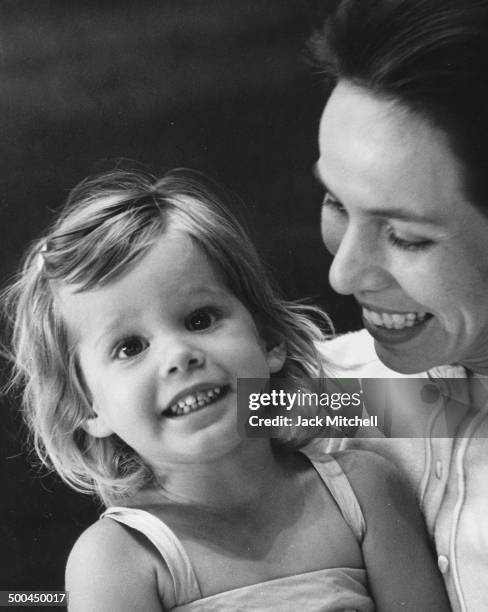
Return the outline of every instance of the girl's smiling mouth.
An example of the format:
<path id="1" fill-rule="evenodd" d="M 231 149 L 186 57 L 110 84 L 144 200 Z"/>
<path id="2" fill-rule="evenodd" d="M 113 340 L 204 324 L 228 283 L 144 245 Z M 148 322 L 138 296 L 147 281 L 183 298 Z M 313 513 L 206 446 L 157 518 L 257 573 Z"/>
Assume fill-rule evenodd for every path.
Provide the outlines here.
<path id="1" fill-rule="evenodd" d="M 187 390 L 180 393 L 172 400 L 170 404 L 162 413 L 163 416 L 169 418 L 184 416 L 199 410 L 223 398 L 228 393 L 230 389 L 229 385 L 217 386 L 208 386 L 193 390 Z"/>

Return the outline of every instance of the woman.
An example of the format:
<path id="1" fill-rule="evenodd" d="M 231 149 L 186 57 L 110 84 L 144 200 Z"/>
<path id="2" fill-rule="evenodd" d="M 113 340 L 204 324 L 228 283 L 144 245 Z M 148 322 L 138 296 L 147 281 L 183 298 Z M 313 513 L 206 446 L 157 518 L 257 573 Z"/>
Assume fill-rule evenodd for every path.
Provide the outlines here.
<path id="1" fill-rule="evenodd" d="M 437 550 L 439 567 L 444 576 L 454 611 L 488 611 L 488 409 L 486 376 L 488 372 L 488 2 L 484 0 L 344 0 L 335 3 L 312 47 L 333 87 L 321 119 L 317 173 L 326 190 L 322 212 L 322 236 L 327 247 L 334 255 L 329 282 L 338 293 L 354 295 L 361 306 L 365 330 L 331 341 L 323 350 L 342 365 L 349 375 L 377 377 L 420 373 L 432 379 L 462 377 L 458 384 L 443 382 L 434 392 L 393 398 L 393 417 L 402 420 L 401 439 L 358 439 L 349 445 L 372 448 L 391 458 L 404 470 L 416 492 Z"/>

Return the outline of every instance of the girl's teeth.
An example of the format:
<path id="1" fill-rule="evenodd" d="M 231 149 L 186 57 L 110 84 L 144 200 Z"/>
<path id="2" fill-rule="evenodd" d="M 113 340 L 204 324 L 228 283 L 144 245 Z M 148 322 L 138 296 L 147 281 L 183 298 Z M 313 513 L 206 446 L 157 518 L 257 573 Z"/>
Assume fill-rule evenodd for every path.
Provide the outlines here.
<path id="1" fill-rule="evenodd" d="M 220 387 L 214 387 L 213 389 L 209 389 L 205 391 L 200 391 L 195 394 L 191 394 L 179 400 L 165 411 L 166 416 L 178 416 L 187 414 L 197 409 L 201 408 L 210 403 L 221 394 L 222 388 Z"/>

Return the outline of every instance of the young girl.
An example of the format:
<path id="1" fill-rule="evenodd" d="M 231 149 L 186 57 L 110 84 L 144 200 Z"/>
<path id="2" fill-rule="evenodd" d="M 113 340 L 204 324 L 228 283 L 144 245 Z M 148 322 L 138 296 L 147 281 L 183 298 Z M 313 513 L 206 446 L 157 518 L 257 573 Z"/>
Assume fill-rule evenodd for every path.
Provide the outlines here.
<path id="1" fill-rule="evenodd" d="M 393 469 L 375 454 L 353 452 L 312 464 L 303 453 L 268 439 L 240 437 L 236 428 L 236 378 L 284 378 L 297 385 L 323 373 L 314 343 L 322 337 L 307 309 L 281 300 L 274 291 L 245 232 L 198 175 L 186 171 L 173 171 L 157 182 L 140 175 L 116 172 L 83 182 L 72 192 L 66 206 L 48 232 L 31 247 L 17 282 L 7 292 L 7 303 L 13 318 L 14 382 L 24 384 L 24 406 L 38 453 L 76 490 L 97 495 L 108 509 L 77 541 L 68 560 L 66 577 L 70 610 L 83 612 L 187 610 L 228 611 L 280 610 L 444 611 L 449 609 L 440 577 L 435 569 L 418 510 Z"/>

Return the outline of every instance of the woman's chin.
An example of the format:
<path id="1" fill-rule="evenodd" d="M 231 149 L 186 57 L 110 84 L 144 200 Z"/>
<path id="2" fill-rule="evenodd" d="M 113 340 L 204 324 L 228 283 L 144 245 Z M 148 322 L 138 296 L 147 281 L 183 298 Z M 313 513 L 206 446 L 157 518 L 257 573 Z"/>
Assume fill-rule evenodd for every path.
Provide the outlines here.
<path id="1" fill-rule="evenodd" d="M 407 375 L 420 374 L 435 367 L 454 363 L 456 355 L 455 344 L 452 337 L 440 325 L 436 316 L 431 315 L 415 327 L 400 330 L 381 328 L 369 324 L 365 326 L 374 339 L 376 353 L 383 364 L 396 372 Z"/>
<path id="2" fill-rule="evenodd" d="M 397 344 L 391 345 L 386 345 L 381 343 L 375 339 L 375 349 L 378 357 L 387 367 L 396 372 L 407 375 L 413 375 L 420 374 L 434 367 L 445 364 L 440 360 L 436 360 L 434 355 L 430 355 L 420 347 L 416 351 L 412 348 L 408 349 Z"/>

